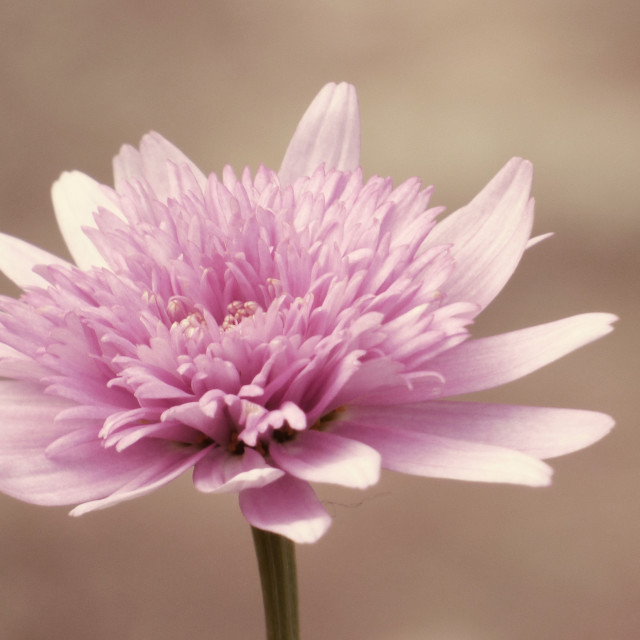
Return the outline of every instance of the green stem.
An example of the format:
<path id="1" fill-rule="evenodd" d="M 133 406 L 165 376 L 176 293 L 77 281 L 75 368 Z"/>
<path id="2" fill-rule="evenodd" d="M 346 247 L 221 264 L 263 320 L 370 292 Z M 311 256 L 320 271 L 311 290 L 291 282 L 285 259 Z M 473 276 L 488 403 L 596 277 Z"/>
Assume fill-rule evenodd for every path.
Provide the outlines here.
<path id="1" fill-rule="evenodd" d="M 297 579 L 294 542 L 282 536 L 252 527 L 252 532 L 258 563 L 261 581 L 266 624 L 267 640 L 299 640 L 299 629 Z"/>

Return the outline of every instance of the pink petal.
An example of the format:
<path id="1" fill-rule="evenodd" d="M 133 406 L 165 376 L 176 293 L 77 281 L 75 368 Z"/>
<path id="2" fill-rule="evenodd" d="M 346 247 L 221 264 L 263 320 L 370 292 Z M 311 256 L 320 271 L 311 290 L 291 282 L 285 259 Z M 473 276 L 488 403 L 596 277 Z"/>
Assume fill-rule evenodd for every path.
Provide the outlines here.
<path id="1" fill-rule="evenodd" d="M 308 483 L 289 476 L 284 477 L 260 489 L 246 489 L 239 494 L 240 509 L 247 520 L 254 527 L 285 536 L 298 543 L 311 543 L 317 541 L 327 530 L 331 523 L 331 518 L 319 501 Z"/>
<path id="2" fill-rule="evenodd" d="M 414 372 L 403 377 L 396 374 L 389 363 L 382 361 L 383 367 L 372 367 L 369 389 L 365 391 L 364 384 L 362 392 L 357 395 L 341 393 L 342 398 L 338 397 L 335 402 L 338 406 L 353 403 L 372 405 L 396 405 L 408 402 L 420 402 L 441 397 L 444 379 L 439 373 L 431 371 Z M 384 372 L 384 365 L 387 365 L 387 373 Z M 372 362 L 368 361 L 365 366 Z"/>
<path id="3" fill-rule="evenodd" d="M 610 416 L 592 411 L 539 407 L 486 404 L 467 402 L 429 402 L 427 403 L 389 407 L 348 407 L 341 416 L 347 421 L 374 426 L 398 425 L 405 429 L 409 429 L 436 436 L 509 448 L 543 459 L 566 454 L 587 447 L 606 435 L 615 423 Z"/>
<path id="4" fill-rule="evenodd" d="M 520 378 L 554 361 L 584 345 L 606 335 L 612 331 L 611 323 L 618 319 L 615 315 L 604 313 L 588 313 L 500 335 L 469 341 L 439 355 L 429 362 L 429 366 L 444 376 L 445 382 L 442 392 L 442 397 L 451 396 L 492 388 Z"/>
<path id="5" fill-rule="evenodd" d="M 88 512 L 103 509 L 125 501 L 146 495 L 167 484 L 178 477 L 198 463 L 208 452 L 208 448 L 198 450 L 191 448 L 175 449 L 171 451 L 168 447 L 164 456 L 155 455 L 155 464 L 144 466 L 140 465 L 136 476 L 129 482 L 107 497 L 83 503 L 71 510 L 70 515 L 77 516 L 83 515 Z M 124 451 L 117 454 L 123 456 Z M 143 444 L 148 445 L 148 441 Z"/>
<path id="6" fill-rule="evenodd" d="M 451 252 L 456 264 L 455 271 L 447 283 L 446 290 L 447 302 L 463 301 L 478 303 L 483 309 L 499 293 L 514 271 L 527 245 L 533 220 L 533 200 L 529 199 L 533 171 L 530 162 L 514 157 L 498 173 L 480 193 L 466 206 L 453 213 L 437 224 L 428 237 L 427 246 L 439 244 L 451 244 Z"/>
<path id="7" fill-rule="evenodd" d="M 120 190 L 126 182 L 141 180 L 146 180 L 160 201 L 166 201 L 168 197 L 176 194 L 172 192 L 171 185 L 174 179 L 174 172 L 171 165 L 179 167 L 186 166 L 194 180 L 195 184 L 202 190 L 206 184 L 207 178 L 200 169 L 180 150 L 158 133 L 152 132 L 143 137 L 140 144 L 140 151 L 128 145 L 124 145 L 113 161 L 114 181 L 116 190 Z"/>
<path id="8" fill-rule="evenodd" d="M 546 464 L 535 458 L 516 451 L 480 443 L 450 438 L 389 426 L 363 424 L 358 422 L 341 421 L 335 423 L 334 432 L 345 437 L 356 439 L 378 450 L 382 456 L 382 468 L 422 476 L 475 481 L 511 483 L 535 486 L 545 486 L 549 484 L 552 471 Z M 393 416 L 389 416 L 389 425 L 395 425 L 401 422 Z"/>
<path id="9" fill-rule="evenodd" d="M 79 171 L 64 172 L 59 179 L 52 185 L 52 197 L 56 218 L 63 237 L 76 264 L 82 269 L 88 269 L 93 266 L 106 266 L 106 262 L 81 227 L 96 228 L 94 213 L 101 208 L 107 209 L 117 215 L 122 216 L 118 206 L 116 196 L 106 187 Z"/>
<path id="10" fill-rule="evenodd" d="M 193 476 L 194 486 L 201 492 L 238 492 L 245 489 L 262 487 L 276 480 L 285 473 L 267 464 L 262 456 L 254 450 L 246 448 L 242 455 L 231 454 L 224 448 L 217 448 L 211 452 L 196 465 Z"/>
<path id="11" fill-rule="evenodd" d="M 290 474 L 302 480 L 337 484 L 355 488 L 364 489 L 378 482 L 380 473 L 380 454 L 375 450 L 359 442 L 343 438 L 330 433 L 315 431 L 308 431 L 297 434 L 293 440 L 282 444 L 274 442 L 270 445 L 269 452 L 276 464 Z"/>
<path id="12" fill-rule="evenodd" d="M 48 286 L 48 282 L 38 274 L 34 273 L 33 268 L 38 265 L 54 265 L 70 266 L 68 262 L 29 243 L 6 234 L 0 233 L 0 271 L 17 285 L 23 289 L 30 286 Z"/>
<path id="13" fill-rule="evenodd" d="M 69 426 L 54 422 L 56 415 L 70 405 L 65 401 L 44 394 L 39 386 L 15 382 L 1 381 L 0 389 L 0 490 L 19 499 L 35 504 L 54 505 L 77 503 L 107 496 L 132 480 L 157 459 L 164 447 L 155 446 L 118 453 L 111 449 L 104 449 L 95 429 L 95 438 L 76 436 L 76 447 L 67 449 L 63 455 L 48 455 L 44 453 L 50 444 L 67 434 Z"/>
<path id="14" fill-rule="evenodd" d="M 351 171 L 356 169 L 360 162 L 360 117 L 356 91 L 354 87 L 346 83 L 337 84 L 329 83 L 320 91 L 303 116 L 286 151 L 279 173 L 281 184 L 286 186 L 303 176 L 309 176 L 324 162 L 326 170 L 333 169 Z"/>

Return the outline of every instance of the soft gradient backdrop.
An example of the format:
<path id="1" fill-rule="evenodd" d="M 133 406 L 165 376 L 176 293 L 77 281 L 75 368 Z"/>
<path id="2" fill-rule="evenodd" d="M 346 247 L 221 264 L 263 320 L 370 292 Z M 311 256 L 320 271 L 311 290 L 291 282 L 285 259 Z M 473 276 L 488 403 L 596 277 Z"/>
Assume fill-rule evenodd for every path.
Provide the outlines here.
<path id="1" fill-rule="evenodd" d="M 299 550 L 304 640 L 367 638 L 371 640 L 637 640 L 640 626 L 640 431 L 638 427 L 638 359 L 640 187 L 640 3 L 633 1 L 413 0 L 258 1 L 2 0 L 0 16 L 0 229 L 66 256 L 49 201 L 49 186 L 64 169 L 77 169 L 110 183 L 110 160 L 123 142 L 136 143 L 149 128 L 160 131 L 207 171 L 264 163 L 276 168 L 302 111 L 325 82 L 347 80 L 358 87 L 363 120 L 364 171 L 403 179 L 415 174 L 436 185 L 435 202 L 452 210 L 466 203 L 512 154 L 530 158 L 535 165 L 536 232 L 556 231 L 556 236 L 527 253 L 514 279 L 476 326 L 478 335 L 508 330 L 586 311 L 611 311 L 622 316 L 615 334 L 530 377 L 483 396 L 494 401 L 588 408 L 613 413 L 619 424 L 610 437 L 586 451 L 555 461 L 555 486 L 542 490 L 401 477 L 388 472 L 378 486 L 364 493 L 319 489 L 336 520 L 320 543 Z M 250 534 L 233 497 L 197 495 L 186 478 L 148 497 L 78 519 L 67 518 L 65 508 L 41 508 L 0 496 L 0 637 L 10 640 L 173 640 L 177 638 L 243 640 L 262 637 L 261 601 Z M 2 279 L 0 289 L 14 296 L 16 289 Z"/>

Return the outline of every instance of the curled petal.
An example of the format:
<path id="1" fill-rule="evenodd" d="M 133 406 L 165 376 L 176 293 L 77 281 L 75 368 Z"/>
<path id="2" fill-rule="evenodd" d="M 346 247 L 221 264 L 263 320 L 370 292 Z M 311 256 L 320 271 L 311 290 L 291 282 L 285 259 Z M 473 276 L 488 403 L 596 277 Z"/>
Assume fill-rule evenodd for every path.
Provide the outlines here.
<path id="1" fill-rule="evenodd" d="M 262 456 L 254 450 L 247 448 L 242 455 L 231 454 L 224 448 L 217 448 L 211 452 L 196 465 L 193 476 L 194 486 L 202 492 L 238 492 L 245 489 L 262 487 L 276 480 L 285 473 L 267 464 Z"/>
<path id="2" fill-rule="evenodd" d="M 615 315 L 604 313 L 588 313 L 500 335 L 468 341 L 435 357 L 428 365 L 446 378 L 441 396 L 452 396 L 492 388 L 520 378 L 611 332 L 611 324 L 617 319 Z"/>
<path id="3" fill-rule="evenodd" d="M 316 431 L 307 431 L 297 435 L 294 440 L 281 444 L 275 442 L 270 445 L 270 453 L 277 465 L 293 476 L 304 480 L 337 484 L 350 487 L 363 489 L 377 483 L 379 479 L 380 469 L 380 453 L 361 443 L 328 433 Z"/>
<path id="4" fill-rule="evenodd" d="M 360 121 L 358 101 L 355 87 L 346 83 L 329 83 L 320 91 L 303 116 L 286 151 L 279 173 L 281 184 L 286 186 L 303 176 L 311 176 L 318 166 L 324 163 L 326 169 L 337 169 L 343 171 L 351 171 L 356 169 L 360 162 Z"/>
<path id="5" fill-rule="evenodd" d="M 526 245 L 526 249 L 529 249 L 545 240 L 554 236 L 554 232 L 550 232 L 533 237 L 531 237 L 528 241 Z"/>
<path id="6" fill-rule="evenodd" d="M 260 489 L 246 489 L 239 494 L 240 509 L 247 520 L 254 527 L 282 535 L 298 543 L 311 543 L 317 541 L 327 530 L 331 523 L 331 518 L 319 501 L 308 483 L 286 475 Z"/>

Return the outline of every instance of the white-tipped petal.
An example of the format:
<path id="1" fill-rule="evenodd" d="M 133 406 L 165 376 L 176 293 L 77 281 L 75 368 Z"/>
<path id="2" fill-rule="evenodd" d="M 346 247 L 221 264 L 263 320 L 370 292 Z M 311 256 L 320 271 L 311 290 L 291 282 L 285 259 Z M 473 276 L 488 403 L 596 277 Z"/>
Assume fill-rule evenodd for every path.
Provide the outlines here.
<path id="1" fill-rule="evenodd" d="M 530 238 L 526 245 L 526 249 L 529 249 L 545 240 L 554 236 L 554 232 L 549 232 Z"/>
<path id="2" fill-rule="evenodd" d="M 429 236 L 425 246 L 451 245 L 451 253 L 455 261 L 455 269 L 446 286 L 447 302 L 463 301 L 477 303 L 484 309 L 500 291 L 512 275 L 527 245 L 533 221 L 533 200 L 529 197 L 533 172 L 531 162 L 513 157 L 469 204 L 453 213 L 437 224 Z"/>
<path id="3" fill-rule="evenodd" d="M 63 237 L 76 264 L 82 269 L 87 270 L 93 266 L 97 267 L 106 266 L 106 262 L 97 249 L 84 232 L 83 227 L 96 228 L 94 215 L 100 208 L 104 208 L 122 217 L 115 194 L 107 187 L 99 183 L 90 177 L 78 171 L 64 172 L 52 187 L 52 200 L 57 221 Z"/>
<path id="4" fill-rule="evenodd" d="M 303 116 L 286 151 L 279 173 L 281 183 L 286 186 L 294 182 L 297 178 L 311 175 L 323 162 L 326 169 L 349 171 L 356 169 L 360 163 L 360 117 L 356 90 L 352 85 L 345 83 L 329 83 L 320 91 Z"/>
<path id="5" fill-rule="evenodd" d="M 138 180 L 145 180 L 151 187 L 157 198 L 161 201 L 165 201 L 168 197 L 178 195 L 175 183 L 175 167 L 186 167 L 192 178 L 195 188 L 204 189 L 207 179 L 203 172 L 178 148 L 159 134 L 155 132 L 150 132 L 142 138 L 139 151 L 128 145 L 124 145 L 113 161 L 114 183 L 117 190 L 121 189 L 126 182 L 134 182 Z"/>
<path id="6" fill-rule="evenodd" d="M 53 265 L 51 264 L 70 266 L 68 262 L 50 253 L 31 244 L 6 234 L 0 233 L 0 271 L 17 285 L 23 289 L 29 286 L 48 286 L 47 281 L 32 270 L 36 265 Z"/>

